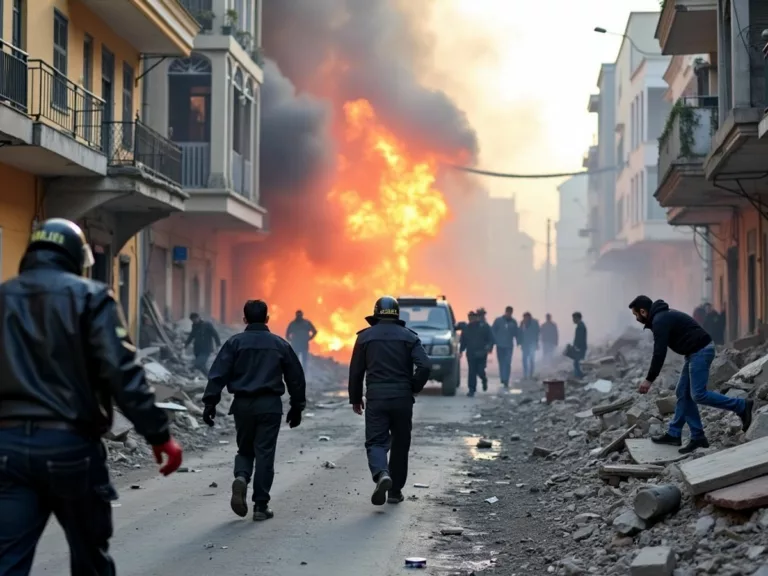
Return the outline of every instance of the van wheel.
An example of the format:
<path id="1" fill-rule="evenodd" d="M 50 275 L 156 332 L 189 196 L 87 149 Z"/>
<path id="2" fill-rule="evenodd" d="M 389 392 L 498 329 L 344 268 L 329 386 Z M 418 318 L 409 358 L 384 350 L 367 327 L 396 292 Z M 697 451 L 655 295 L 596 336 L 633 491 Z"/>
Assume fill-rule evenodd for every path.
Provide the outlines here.
<path id="1" fill-rule="evenodd" d="M 458 369 L 454 369 L 454 371 L 443 380 L 442 385 L 442 396 L 455 396 L 457 389 L 459 385 L 460 373 Z"/>

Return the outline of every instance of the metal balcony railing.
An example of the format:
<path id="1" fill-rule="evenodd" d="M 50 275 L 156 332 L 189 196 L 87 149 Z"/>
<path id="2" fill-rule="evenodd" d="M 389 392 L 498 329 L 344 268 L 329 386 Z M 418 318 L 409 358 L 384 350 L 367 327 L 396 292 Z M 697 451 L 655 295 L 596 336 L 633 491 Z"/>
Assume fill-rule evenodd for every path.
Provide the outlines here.
<path id="1" fill-rule="evenodd" d="M 87 90 L 76 84 L 42 60 L 28 60 L 29 75 L 28 96 L 29 107 L 28 112 L 36 122 L 47 121 L 56 125 L 69 135 L 95 149 L 103 150 L 101 128 L 105 104 L 103 100 Z"/>
<path id="2" fill-rule="evenodd" d="M 177 143 L 182 152 L 182 184 L 184 188 L 202 189 L 207 188 L 210 175 L 210 143 L 206 142 L 186 142 L 182 143 Z"/>
<path id="3" fill-rule="evenodd" d="M 244 197 L 250 199 L 251 195 L 252 164 L 250 159 L 244 157 L 233 149 L 232 154 L 232 183 L 234 191 Z"/>
<path id="4" fill-rule="evenodd" d="M 155 176 L 175 186 L 182 186 L 182 152 L 180 147 L 176 144 L 150 128 L 138 120 L 121 122 L 104 122 L 104 138 L 107 145 L 108 155 L 108 165 L 112 167 L 131 166 L 140 167 L 150 172 Z"/>
<path id="5" fill-rule="evenodd" d="M 200 24 L 204 30 L 213 30 L 213 22 L 215 15 L 213 12 L 213 0 L 181 0 L 181 3 L 187 10 Z"/>
<path id="6" fill-rule="evenodd" d="M 660 179 L 664 178 L 674 163 L 699 162 L 711 151 L 712 139 L 718 128 L 718 96 L 694 96 L 680 99 L 673 108 L 668 119 L 667 124 L 659 140 L 659 152 L 658 173 Z"/>
<path id="7" fill-rule="evenodd" d="M 0 101 L 26 114 L 28 107 L 28 57 L 27 53 L 0 39 Z"/>

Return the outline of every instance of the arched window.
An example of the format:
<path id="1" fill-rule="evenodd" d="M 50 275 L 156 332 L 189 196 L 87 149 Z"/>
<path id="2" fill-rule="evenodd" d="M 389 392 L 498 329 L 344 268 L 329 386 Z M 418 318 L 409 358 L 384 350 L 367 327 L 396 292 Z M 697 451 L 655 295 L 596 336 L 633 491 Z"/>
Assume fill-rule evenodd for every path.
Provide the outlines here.
<path id="1" fill-rule="evenodd" d="M 174 60 L 169 67 L 168 74 L 171 75 L 211 75 L 212 71 L 211 61 L 205 56 L 197 54 L 193 54 L 188 58 Z"/>
<path id="2" fill-rule="evenodd" d="M 174 60 L 168 68 L 168 94 L 169 137 L 180 144 L 193 143 L 206 143 L 210 141 L 212 68 L 210 60 L 201 54 L 193 54 L 188 58 Z M 201 174 L 199 180 L 207 182 L 207 176 Z M 194 182 L 195 186 L 199 187 L 200 182 Z M 192 182 L 184 185 L 193 186 Z"/>

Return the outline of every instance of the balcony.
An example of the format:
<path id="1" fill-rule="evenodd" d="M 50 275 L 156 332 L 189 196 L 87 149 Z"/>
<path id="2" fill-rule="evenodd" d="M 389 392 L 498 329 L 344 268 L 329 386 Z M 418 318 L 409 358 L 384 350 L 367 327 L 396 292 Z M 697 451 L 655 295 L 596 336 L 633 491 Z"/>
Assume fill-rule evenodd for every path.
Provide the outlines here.
<path id="1" fill-rule="evenodd" d="M 103 132 L 108 151 L 108 165 L 111 172 L 122 173 L 138 172 L 147 177 L 158 180 L 174 188 L 182 188 L 182 152 L 179 146 L 153 130 L 138 120 L 121 122 L 105 122 Z"/>
<path id="2" fill-rule="evenodd" d="M 656 29 L 655 38 L 659 40 L 663 55 L 685 55 L 717 52 L 717 0 L 665 0 Z"/>
<path id="3" fill-rule="evenodd" d="M 188 56 L 192 51 L 194 40 L 200 29 L 200 25 L 178 0 L 79 0 L 108 26 L 139 51 L 147 54 L 171 56 Z"/>
<path id="4" fill-rule="evenodd" d="M 182 152 L 182 184 L 184 188 L 199 189 L 203 189 L 208 187 L 210 172 L 210 144 L 207 142 L 186 142 L 178 144 Z"/>

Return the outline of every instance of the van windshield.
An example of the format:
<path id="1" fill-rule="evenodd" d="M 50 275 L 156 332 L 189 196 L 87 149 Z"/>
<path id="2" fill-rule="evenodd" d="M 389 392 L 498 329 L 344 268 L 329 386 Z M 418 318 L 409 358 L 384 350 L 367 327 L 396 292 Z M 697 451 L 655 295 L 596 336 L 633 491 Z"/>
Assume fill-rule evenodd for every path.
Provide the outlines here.
<path id="1" fill-rule="evenodd" d="M 400 308 L 400 319 L 404 321 L 408 327 L 414 330 L 424 329 L 441 330 L 451 330 L 451 325 L 446 307 L 440 306 L 429 306 L 425 307 L 415 306 L 409 306 Z"/>

